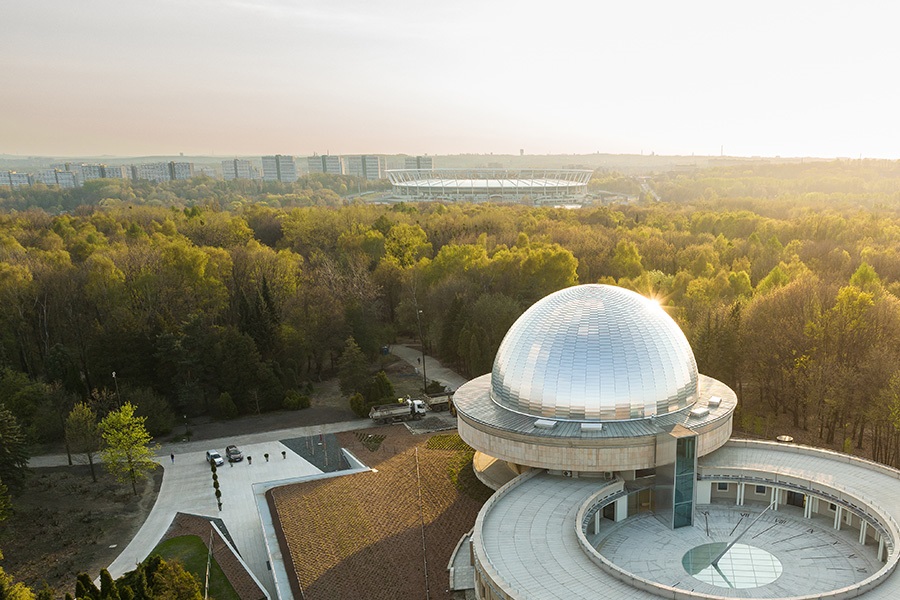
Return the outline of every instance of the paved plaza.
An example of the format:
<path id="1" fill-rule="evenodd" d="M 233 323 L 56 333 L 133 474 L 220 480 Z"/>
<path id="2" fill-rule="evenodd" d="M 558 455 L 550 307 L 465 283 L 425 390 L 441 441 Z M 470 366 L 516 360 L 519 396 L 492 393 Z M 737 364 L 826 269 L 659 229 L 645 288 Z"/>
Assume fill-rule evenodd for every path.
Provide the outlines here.
<path id="1" fill-rule="evenodd" d="M 133 539 L 119 543 L 125 548 L 109 568 L 111 575 L 116 578 L 135 568 L 157 544 L 178 512 L 221 518 L 241 557 L 272 598 L 278 597 L 263 533 L 266 528 L 272 533 L 271 523 L 261 523 L 259 507 L 265 490 L 276 485 L 284 485 L 305 478 L 322 476 L 323 472 L 280 441 L 310 437 L 317 438 L 340 432 L 357 430 L 374 426 L 370 419 L 359 419 L 344 422 L 238 435 L 223 439 L 165 443 L 159 448 L 156 460 L 165 470 L 159 494 L 148 518 Z M 239 463 L 227 463 L 217 470 L 222 498 L 222 511 L 217 508 L 210 468 L 205 457 L 206 450 L 215 449 L 224 455 L 224 447 L 230 444 L 237 444 L 247 458 Z M 464 378 L 441 366 L 438 360 L 425 356 L 428 379 L 434 379 L 453 389 L 465 382 Z M 62 466 L 67 464 L 66 454 L 35 456 L 28 462 L 31 468 Z M 420 366 L 421 352 L 395 344 L 391 351 L 412 366 Z M 279 584 L 281 598 L 290 598 L 290 590 Z M 445 421 L 449 412 L 431 416 Z M 276 544 L 271 550 L 274 558 L 280 551 Z M 175 455 L 174 463 L 169 457 Z"/>

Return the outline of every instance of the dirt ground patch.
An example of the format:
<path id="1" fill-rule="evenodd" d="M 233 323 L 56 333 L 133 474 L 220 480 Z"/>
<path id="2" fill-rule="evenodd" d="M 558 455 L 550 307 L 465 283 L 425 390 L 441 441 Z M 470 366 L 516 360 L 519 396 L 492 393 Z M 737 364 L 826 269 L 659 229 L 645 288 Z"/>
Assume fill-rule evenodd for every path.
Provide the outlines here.
<path id="1" fill-rule="evenodd" d="M 458 491 L 452 480 L 452 473 L 464 451 L 456 448 L 428 448 L 428 436 L 412 436 L 400 425 L 338 435 L 342 445 L 377 471 L 278 488 L 272 494 L 288 547 L 282 551 L 289 556 L 306 600 L 341 598 L 393 599 L 424 598 L 427 585 L 429 598 L 449 600 L 447 563 L 453 550 L 462 535 L 471 529 L 482 503 Z M 379 444 L 370 443 L 383 437 Z"/>
<path id="2" fill-rule="evenodd" d="M 338 378 L 332 378 L 314 384 L 313 391 L 310 395 L 311 405 L 308 409 L 292 411 L 283 410 L 257 415 L 246 416 L 232 420 L 215 420 L 209 417 L 191 418 L 189 426 L 192 440 L 200 440 L 225 438 L 250 432 L 260 432 L 353 420 L 357 418 L 350 409 L 348 400 L 340 392 Z M 395 356 L 391 355 L 384 357 L 380 357 L 378 362 L 372 365 L 372 369 L 383 369 L 391 381 L 398 397 L 415 396 L 419 394 L 421 389 L 421 377 L 414 368 Z M 180 423 L 174 429 L 170 435 L 163 437 L 158 441 L 176 441 L 184 438 L 184 425 Z M 61 447 L 44 449 L 48 452 L 61 452 Z"/>
<path id="3" fill-rule="evenodd" d="M 162 479 L 162 469 L 157 469 L 152 477 L 139 484 L 137 497 L 132 494 L 130 485 L 118 484 L 98 466 L 98 483 L 93 483 L 88 466 L 77 466 L 34 469 L 22 489 L 12 495 L 13 513 L 0 527 L 0 548 L 5 556 L 3 567 L 16 578 L 39 590 L 45 582 L 57 590 L 59 598 L 67 591 L 74 591 L 75 576 L 82 571 L 94 577 L 114 560 L 141 527 L 156 500 Z"/>

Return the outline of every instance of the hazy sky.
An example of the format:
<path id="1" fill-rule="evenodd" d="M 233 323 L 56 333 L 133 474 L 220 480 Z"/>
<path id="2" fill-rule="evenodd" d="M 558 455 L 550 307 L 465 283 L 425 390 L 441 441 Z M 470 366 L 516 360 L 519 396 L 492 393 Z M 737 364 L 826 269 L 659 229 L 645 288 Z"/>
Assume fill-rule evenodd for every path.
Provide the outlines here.
<path id="1" fill-rule="evenodd" d="M 715 0 L 710 2 L 571 1 L 219 0 L 0 0 L 0 153 L 31 155 L 92 155 L 324 153 L 519 153 L 588 153 L 716 154 L 741 155 L 900 157 L 900 4 L 893 2 Z"/>

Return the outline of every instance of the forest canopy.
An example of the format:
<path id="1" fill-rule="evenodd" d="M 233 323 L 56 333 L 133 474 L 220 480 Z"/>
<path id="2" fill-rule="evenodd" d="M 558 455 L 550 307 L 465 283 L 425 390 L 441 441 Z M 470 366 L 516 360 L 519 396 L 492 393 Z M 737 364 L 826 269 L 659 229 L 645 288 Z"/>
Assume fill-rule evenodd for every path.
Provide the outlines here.
<path id="1" fill-rule="evenodd" d="M 734 387 L 741 396 L 744 425 L 771 413 L 788 413 L 796 427 L 810 429 L 825 443 L 848 449 L 868 439 L 875 459 L 898 464 L 900 413 L 900 164 L 886 161 L 841 161 L 797 164 L 753 164 L 657 175 L 646 180 L 662 200 L 568 210 L 541 206 L 437 203 L 378 205 L 343 199 L 353 181 L 313 177 L 293 185 L 214 181 L 204 178 L 158 185 L 106 180 L 90 182 L 80 190 L 31 189 L 0 190 L 0 382 L 7 405 L 33 440 L 61 439 L 63 419 L 75 401 L 88 400 L 101 407 L 116 389 L 183 414 L 213 413 L 224 396 L 243 414 L 282 408 L 286 395 L 333 373 L 348 337 L 369 357 L 398 337 L 419 340 L 418 314 L 427 350 L 470 377 L 487 372 L 506 329 L 532 303 L 550 292 L 579 283 L 615 283 L 658 299 L 688 334 L 701 371 Z M 597 172 L 595 186 L 640 189 L 629 177 Z"/>

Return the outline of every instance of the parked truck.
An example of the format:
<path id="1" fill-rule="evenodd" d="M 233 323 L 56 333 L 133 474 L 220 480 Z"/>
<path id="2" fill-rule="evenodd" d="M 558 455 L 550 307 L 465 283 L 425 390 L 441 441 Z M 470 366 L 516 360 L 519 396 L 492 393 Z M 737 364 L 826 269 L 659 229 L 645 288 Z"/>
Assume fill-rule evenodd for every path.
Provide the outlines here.
<path id="1" fill-rule="evenodd" d="M 378 421 L 384 424 L 392 422 L 415 420 L 421 419 L 426 412 L 426 406 L 424 402 L 420 400 L 407 399 L 401 402 L 383 405 L 375 406 L 370 409 L 369 416 L 372 420 Z"/>
<path id="2" fill-rule="evenodd" d="M 424 400 L 427 405 L 429 410 L 435 412 L 450 410 L 452 409 L 452 392 L 444 392 L 444 393 L 424 396 Z"/>

